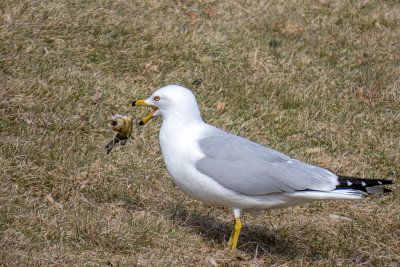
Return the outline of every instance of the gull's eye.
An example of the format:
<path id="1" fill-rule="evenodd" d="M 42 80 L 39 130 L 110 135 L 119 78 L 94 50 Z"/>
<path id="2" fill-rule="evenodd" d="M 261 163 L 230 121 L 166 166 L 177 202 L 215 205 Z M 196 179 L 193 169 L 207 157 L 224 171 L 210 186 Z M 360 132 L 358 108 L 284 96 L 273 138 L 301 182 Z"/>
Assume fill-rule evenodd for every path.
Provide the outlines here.
<path id="1" fill-rule="evenodd" d="M 159 101 L 160 99 L 160 97 L 158 96 L 156 96 L 152 99 L 155 101 Z"/>

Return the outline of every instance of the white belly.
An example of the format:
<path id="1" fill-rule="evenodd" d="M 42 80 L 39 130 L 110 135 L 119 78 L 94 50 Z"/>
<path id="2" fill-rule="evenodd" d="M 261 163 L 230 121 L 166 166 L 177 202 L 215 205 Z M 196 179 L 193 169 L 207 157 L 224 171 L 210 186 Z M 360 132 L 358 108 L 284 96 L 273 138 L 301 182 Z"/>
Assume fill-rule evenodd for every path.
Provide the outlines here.
<path id="1" fill-rule="evenodd" d="M 186 129 L 178 132 L 177 130 L 173 136 L 167 135 L 165 129 L 162 128 L 160 132 L 160 144 L 164 160 L 169 173 L 178 187 L 193 198 L 212 205 L 232 206 L 229 198 L 233 195 L 237 195 L 236 193 L 226 189 L 209 177 L 199 172 L 195 167 L 197 161 L 204 157 L 196 141 L 201 133 L 202 132 L 195 129 Z M 192 134 L 185 134 L 183 131 L 190 131 Z"/>

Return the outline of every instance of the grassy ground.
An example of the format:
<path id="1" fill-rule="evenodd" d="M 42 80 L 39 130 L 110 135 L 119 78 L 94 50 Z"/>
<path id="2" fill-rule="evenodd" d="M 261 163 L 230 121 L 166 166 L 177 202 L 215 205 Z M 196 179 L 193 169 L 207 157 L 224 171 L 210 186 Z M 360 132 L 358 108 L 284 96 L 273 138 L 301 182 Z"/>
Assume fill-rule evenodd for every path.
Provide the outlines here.
<path id="1" fill-rule="evenodd" d="M 1 0 L 0 9 L 0 265 L 104 265 L 115 266 L 138 265 L 215 265 L 231 266 L 356 265 L 400 266 L 400 138 L 400 3 L 396 1 L 313 0 L 309 1 L 155 1 L 106 0 L 102 1 L 55 1 Z M 246 215 L 237 252 L 224 251 L 234 217 L 228 209 L 210 207 L 188 198 L 173 183 L 167 173 L 160 152 L 157 135 L 161 123 L 158 119 L 141 128 L 136 127 L 131 141 L 124 147 L 117 147 L 106 157 L 104 146 L 114 136 L 107 124 L 112 112 L 133 115 L 139 120 L 149 113 L 149 109 L 128 107 L 132 100 L 146 98 L 157 87 L 177 83 L 190 87 L 197 97 L 204 119 L 211 124 L 279 150 L 293 157 L 346 175 L 394 180 L 393 193 L 354 202 L 321 202 L 280 210 L 266 211 L 262 216 Z M 199 77 L 204 81 L 199 85 L 190 84 Z M 349 219 L 338 220 L 336 214 Z"/>

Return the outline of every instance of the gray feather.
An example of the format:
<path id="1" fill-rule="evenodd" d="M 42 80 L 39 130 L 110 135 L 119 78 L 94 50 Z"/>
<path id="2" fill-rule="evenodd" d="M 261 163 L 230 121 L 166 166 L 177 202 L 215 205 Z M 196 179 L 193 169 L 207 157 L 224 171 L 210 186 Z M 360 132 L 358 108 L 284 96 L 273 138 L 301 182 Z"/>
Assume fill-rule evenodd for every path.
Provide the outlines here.
<path id="1" fill-rule="evenodd" d="M 287 192 L 292 192 L 302 190 L 316 190 L 327 191 L 334 190 L 338 183 L 336 175 L 325 169 L 321 168 L 290 158 L 283 154 L 275 150 L 260 145 L 243 138 L 220 131 L 215 131 L 214 135 L 199 140 L 199 145 L 205 156 L 196 163 L 196 169 L 202 173 L 212 178 L 225 187 L 236 192 L 248 195 L 261 195 L 270 193 Z"/>

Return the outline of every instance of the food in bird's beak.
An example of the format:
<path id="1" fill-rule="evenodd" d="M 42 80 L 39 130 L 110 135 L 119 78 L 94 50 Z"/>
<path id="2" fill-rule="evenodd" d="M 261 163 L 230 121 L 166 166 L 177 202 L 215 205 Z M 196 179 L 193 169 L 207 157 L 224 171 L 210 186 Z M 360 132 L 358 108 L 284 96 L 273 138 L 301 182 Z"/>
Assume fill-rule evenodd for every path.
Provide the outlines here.
<path id="1" fill-rule="evenodd" d="M 120 142 L 121 145 L 125 145 L 127 141 L 130 137 L 132 132 L 132 118 L 130 117 L 125 116 L 117 114 L 116 114 L 111 117 L 109 124 L 113 131 L 117 133 L 115 137 L 107 144 L 105 148 L 107 149 L 106 154 L 109 154 L 112 149 L 116 144 Z"/>

